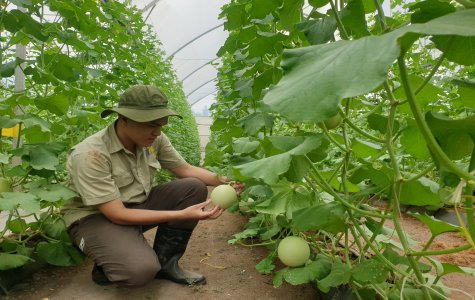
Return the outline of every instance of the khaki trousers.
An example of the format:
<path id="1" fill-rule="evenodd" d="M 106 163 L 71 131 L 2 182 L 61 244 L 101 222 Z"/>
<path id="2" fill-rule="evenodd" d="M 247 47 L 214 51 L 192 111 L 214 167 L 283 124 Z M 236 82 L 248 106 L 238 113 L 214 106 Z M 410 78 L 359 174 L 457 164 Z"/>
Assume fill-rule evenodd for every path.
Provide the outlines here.
<path id="1" fill-rule="evenodd" d="M 161 223 L 146 226 L 118 225 L 111 222 L 103 215 L 99 213 L 85 217 L 73 223 L 69 228 L 69 234 L 75 244 L 90 258 L 103 269 L 108 279 L 112 282 L 128 286 L 140 286 L 152 280 L 160 269 L 160 265 L 156 254 L 143 235 L 143 232 L 160 225 L 166 225 L 176 228 L 191 230 L 198 224 L 197 220 L 174 221 L 167 224 Z M 126 207 L 155 210 L 180 210 L 195 204 L 205 201 L 207 196 L 207 186 L 201 181 L 194 178 L 188 178 L 177 180 L 157 186 L 152 190 L 148 199 L 143 203 Z"/>

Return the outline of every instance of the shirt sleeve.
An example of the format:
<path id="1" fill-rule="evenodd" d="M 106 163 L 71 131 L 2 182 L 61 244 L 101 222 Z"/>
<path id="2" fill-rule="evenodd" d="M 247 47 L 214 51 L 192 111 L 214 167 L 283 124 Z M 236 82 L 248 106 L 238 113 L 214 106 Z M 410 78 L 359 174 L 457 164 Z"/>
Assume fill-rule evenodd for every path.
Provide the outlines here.
<path id="1" fill-rule="evenodd" d="M 111 166 L 110 159 L 104 154 L 96 150 L 75 153 L 73 150 L 69 157 L 69 165 L 72 182 L 76 190 L 80 195 L 84 204 L 87 205 L 95 205 L 105 203 L 111 201 L 120 197 L 120 192 L 112 177 Z"/>
<path id="2" fill-rule="evenodd" d="M 166 169 L 171 169 L 176 168 L 186 163 L 186 162 L 174 147 L 171 143 L 169 139 L 163 132 L 158 141 L 157 158 L 161 166 Z"/>

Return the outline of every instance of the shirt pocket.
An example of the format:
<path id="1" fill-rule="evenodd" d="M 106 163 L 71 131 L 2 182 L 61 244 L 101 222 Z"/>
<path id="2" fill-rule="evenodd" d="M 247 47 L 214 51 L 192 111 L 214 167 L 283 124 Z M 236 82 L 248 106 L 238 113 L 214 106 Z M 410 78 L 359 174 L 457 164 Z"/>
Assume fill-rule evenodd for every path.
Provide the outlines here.
<path id="1" fill-rule="evenodd" d="M 134 177 L 132 173 L 128 171 L 120 169 L 116 170 L 114 170 L 113 174 L 112 172 L 112 177 L 117 187 L 120 188 L 127 186 L 133 183 L 134 181 Z"/>

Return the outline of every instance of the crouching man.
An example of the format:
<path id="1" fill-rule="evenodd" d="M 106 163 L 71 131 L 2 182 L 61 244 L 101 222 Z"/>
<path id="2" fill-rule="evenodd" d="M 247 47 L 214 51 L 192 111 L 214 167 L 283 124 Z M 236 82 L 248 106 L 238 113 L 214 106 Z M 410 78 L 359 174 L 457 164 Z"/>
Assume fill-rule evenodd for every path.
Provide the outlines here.
<path id="1" fill-rule="evenodd" d="M 208 209 L 207 186 L 215 186 L 227 181 L 227 177 L 219 177 L 214 173 L 202 168 L 190 165 L 180 156 L 161 129 L 167 124 L 170 116 L 181 116 L 167 107 L 168 99 L 161 90 L 153 86 L 140 85 L 131 87 L 122 94 L 117 107 L 104 110 L 101 115 L 103 118 L 116 112 L 117 117 L 112 124 L 82 141 L 69 151 L 67 165 L 71 187 L 81 196 L 62 210 L 68 227 L 68 231 L 74 243 L 95 263 L 92 273 L 92 279 L 98 284 L 103 285 L 115 283 L 127 286 L 140 286 L 156 278 L 163 278 L 182 284 L 205 284 L 205 276 L 181 269 L 178 263 L 185 251 L 193 230 L 200 220 L 217 219 L 224 210 L 216 206 Z M 162 168 L 170 170 L 179 179 L 152 187 L 154 174 Z M 153 228 L 157 228 L 152 248 L 148 243 L 142 233 Z M 242 185 L 236 184 L 235 189 L 240 192 Z"/>

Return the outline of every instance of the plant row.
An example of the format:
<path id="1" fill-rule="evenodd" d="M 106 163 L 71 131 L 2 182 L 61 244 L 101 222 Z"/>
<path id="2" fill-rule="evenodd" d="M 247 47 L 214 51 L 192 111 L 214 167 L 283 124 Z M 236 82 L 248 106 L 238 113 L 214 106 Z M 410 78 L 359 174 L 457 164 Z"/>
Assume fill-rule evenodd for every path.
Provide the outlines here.
<path id="1" fill-rule="evenodd" d="M 451 291 L 439 280 L 449 273 L 474 274 L 471 269 L 438 260 L 439 255 L 475 250 L 475 229 L 472 198 L 475 163 L 474 146 L 475 47 L 475 3 L 470 1 L 450 2 L 434 0 L 410 2 L 391 2 L 391 15 L 380 1 L 276 0 L 234 0 L 223 7 L 221 16 L 230 35 L 218 53 L 222 59 L 219 76 L 219 100 L 212 108 L 214 116 L 212 141 L 207 146 L 205 163 L 235 179 L 246 183 L 246 190 L 235 208 L 250 216 L 245 230 L 235 235 L 231 243 L 267 245 L 270 255 L 256 266 L 259 271 L 273 274 L 276 287 L 286 281 L 294 285 L 312 283 L 323 293 L 345 286 L 350 287 L 354 297 L 361 299 L 420 299 L 445 298 Z M 311 246 L 311 257 L 303 266 L 278 268 L 277 251 L 280 241 L 287 236 L 300 236 Z M 401 226 L 403 212 L 410 207 L 419 207 L 424 213 L 412 214 L 427 227 L 431 234 L 421 248 Z M 438 236 L 449 232 L 459 235 L 466 243 L 456 248 L 435 250 L 430 247 Z M 466 223 L 450 224 L 430 216 L 436 211 L 449 206 L 468 219 Z"/>

